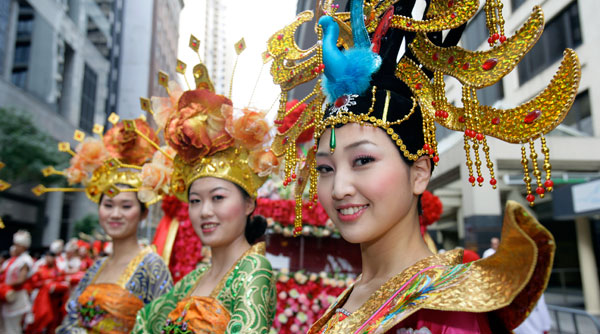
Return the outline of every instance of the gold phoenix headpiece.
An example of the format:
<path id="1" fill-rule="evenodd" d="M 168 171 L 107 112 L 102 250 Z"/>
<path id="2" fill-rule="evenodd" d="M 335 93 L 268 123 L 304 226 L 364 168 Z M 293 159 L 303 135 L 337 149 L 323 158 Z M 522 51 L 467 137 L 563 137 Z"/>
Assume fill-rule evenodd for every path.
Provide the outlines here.
<path id="1" fill-rule="evenodd" d="M 215 92 L 206 67 L 201 61 L 193 69 L 196 89 L 183 91 L 163 73 L 159 75 L 159 82 L 167 89 L 168 98 L 152 97 L 151 104 L 156 114 L 155 120 L 164 131 L 164 139 L 175 153 L 174 168 L 170 181 L 170 190 L 182 201 L 188 201 L 188 189 L 195 180 L 202 177 L 216 177 L 230 181 L 240 186 L 252 197 L 256 199 L 258 189 L 263 185 L 269 175 L 277 171 L 280 163 L 269 147 L 271 127 L 265 118 L 266 112 L 249 108 L 235 109 L 230 99 Z M 190 46 L 198 55 L 199 40 L 192 35 L 190 39 Z M 238 56 L 246 47 L 243 39 L 234 45 Z M 186 64 L 178 59 L 177 72 L 185 75 Z"/>
<path id="2" fill-rule="evenodd" d="M 36 186 L 32 191 L 38 196 L 48 192 L 60 191 L 65 192 L 85 192 L 89 199 L 97 203 L 103 194 L 113 197 L 121 192 L 140 192 L 144 187 L 146 182 L 142 165 L 151 159 L 156 151 L 164 151 L 159 146 L 158 136 L 148 124 L 143 117 L 139 119 L 119 121 L 119 116 L 113 113 L 109 117 L 109 122 L 113 124 L 112 128 L 105 133 L 103 126 L 96 124 L 92 130 L 99 138 L 87 138 L 84 132 L 76 130 L 73 138 L 79 143 L 74 152 L 68 142 L 60 142 L 58 146 L 59 150 L 71 154 L 70 166 L 65 171 L 59 171 L 52 167 L 47 167 L 42 171 L 45 176 L 56 174 L 65 176 L 71 185 L 82 183 L 83 187 L 62 188 L 48 188 L 42 185 Z M 161 197 L 156 197 L 147 204 L 154 204 Z"/>
<path id="3" fill-rule="evenodd" d="M 276 122 L 283 122 L 293 111 L 295 107 L 285 109 L 289 91 L 300 84 L 317 79 L 312 92 L 295 105 L 308 104 L 292 126 L 276 136 L 272 148 L 276 155 L 285 157 L 285 173 L 289 184 L 297 174 L 296 199 L 296 232 L 301 231 L 301 195 L 306 184 L 310 183 L 310 200 L 316 201 L 315 145 L 309 152 L 306 165 L 302 166 L 297 158 L 296 138 L 312 127 L 316 141 L 327 128 L 331 128 L 330 149 L 335 150 L 335 125 L 351 122 L 380 127 L 394 140 L 405 158 L 412 161 L 427 154 L 436 165 L 439 160 L 435 129 L 436 123 L 451 130 L 463 132 L 469 181 L 473 186 L 484 183 L 481 154 L 485 155 L 485 162 L 490 174 L 489 183 L 495 188 L 497 183 L 486 137 L 492 136 L 507 142 L 521 144 L 522 159 L 529 202 L 532 206 L 535 200 L 526 146 L 530 148 L 529 155 L 537 188 L 535 192 L 541 197 L 553 188 L 550 169 L 549 152 L 544 135 L 552 130 L 564 119 L 574 100 L 580 79 L 580 65 L 574 50 L 567 49 L 558 72 L 544 91 L 531 100 L 513 109 L 502 110 L 478 104 L 477 90 L 495 84 L 514 68 L 539 39 L 543 30 L 544 20 L 541 8 L 537 5 L 527 21 L 512 37 L 505 37 L 501 0 L 486 0 L 485 8 L 490 50 L 475 52 L 456 46 L 464 25 L 479 9 L 479 0 L 431 0 L 423 21 L 411 18 L 412 8 L 400 8 L 398 0 L 350 1 L 351 12 L 337 13 L 338 6 L 329 0 L 319 2 L 317 12 L 320 17 L 316 30 L 319 42 L 307 50 L 300 49 L 293 38 L 299 26 L 313 18 L 311 10 L 300 13 L 295 21 L 273 35 L 268 42 L 268 52 L 273 61 L 271 72 L 275 83 L 281 86 L 280 105 Z M 445 96 L 444 75 L 455 77 L 463 86 L 463 107 L 454 107 Z M 533 141 L 540 138 L 546 174 L 544 183 Z M 403 40 L 408 44 L 407 53 L 396 62 L 398 50 Z M 450 30 L 443 42 L 441 32 L 445 30 Z M 408 33 L 417 33 L 411 41 Z"/>

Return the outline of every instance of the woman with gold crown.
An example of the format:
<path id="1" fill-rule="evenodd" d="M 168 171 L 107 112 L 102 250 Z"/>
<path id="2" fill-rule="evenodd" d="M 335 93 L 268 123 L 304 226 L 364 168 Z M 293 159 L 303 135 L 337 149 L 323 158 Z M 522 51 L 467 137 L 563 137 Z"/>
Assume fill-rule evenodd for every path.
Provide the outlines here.
<path id="1" fill-rule="evenodd" d="M 66 306 L 66 316 L 56 332 L 61 333 L 93 332 L 98 333 L 129 333 L 134 326 L 136 313 L 146 304 L 167 292 L 173 285 L 170 273 L 162 258 L 149 247 L 140 246 L 137 239 L 138 225 L 147 217 L 148 207 L 138 199 L 137 193 L 142 187 L 142 165 L 153 156 L 158 147 L 158 139 L 152 128 L 144 121 L 140 119 L 118 122 L 118 116 L 112 115 L 109 119 L 115 124 L 101 139 L 85 138 L 82 132 L 77 131 L 74 138 L 81 142 L 74 152 L 68 147 L 68 143 L 59 143 L 59 149 L 73 154 L 69 168 L 64 172 L 57 172 L 52 168 L 44 170 L 44 174 L 55 173 L 66 175 L 70 184 L 82 183 L 84 188 L 53 189 L 39 186 L 33 190 L 38 194 L 50 191 L 84 191 L 90 200 L 98 203 L 98 213 L 100 225 L 106 234 L 112 239 L 113 251 L 111 255 L 97 260 L 87 271 L 73 292 Z M 94 132 L 102 134 L 102 126 L 96 126 Z"/>
<path id="2" fill-rule="evenodd" d="M 197 75 L 196 79 L 197 89 L 182 92 L 170 84 L 169 99 L 153 98 L 153 106 L 164 128 L 165 140 L 177 153 L 170 182 L 171 190 L 179 199 L 189 203 L 189 214 L 193 227 L 203 244 L 211 248 L 211 264 L 200 266 L 180 280 L 169 293 L 157 299 L 139 312 L 133 333 L 268 333 L 275 314 L 275 282 L 270 263 L 265 256 L 265 242 L 255 242 L 265 233 L 266 221 L 260 216 L 251 216 L 256 206 L 257 191 L 269 175 L 278 169 L 278 160 L 268 148 L 270 127 L 265 119 L 265 113 L 250 109 L 234 110 L 231 100 L 213 92 L 209 77 Z M 205 66 L 199 63 L 194 69 L 194 73 L 207 73 Z"/>
<path id="3" fill-rule="evenodd" d="M 495 256 L 462 265 L 463 252 L 459 249 L 441 254 L 432 254 L 419 233 L 419 200 L 428 185 L 434 165 L 439 162 L 434 123 L 464 133 L 470 184 L 483 184 L 479 154 L 482 148 L 490 173 L 490 185 L 496 184 L 485 135 L 516 143 L 530 143 L 534 174 L 538 184 L 537 195 L 553 188 L 549 175 L 548 151 L 543 135 L 561 123 L 573 102 L 579 80 L 579 64 L 573 50 L 567 50 L 559 73 L 545 91 L 527 103 L 510 110 L 500 110 L 478 105 L 475 89 L 491 85 L 507 73 L 534 44 L 544 27 L 541 9 L 537 7 L 524 27 L 508 40 L 504 35 L 501 2 L 486 1 L 491 50 L 474 53 L 455 46 L 467 21 L 479 9 L 479 1 L 427 1 L 423 21 L 411 18 L 415 1 L 365 1 L 351 0 L 349 13 L 336 13 L 338 6 L 324 0 L 319 6 L 318 44 L 307 50 L 300 50 L 294 40 L 294 33 L 298 26 L 312 18 L 312 12 L 301 13 L 295 22 L 276 33 L 269 41 L 269 53 L 274 60 L 271 72 L 282 89 L 281 105 L 276 122 L 282 122 L 291 112 L 284 109 L 289 89 L 324 74 L 311 94 L 301 101 L 308 104 L 294 125 L 276 136 L 272 147 L 276 154 L 286 157 L 286 183 L 297 182 L 296 193 L 300 195 L 305 185 L 310 184 L 309 196 L 314 200 L 318 198 L 345 240 L 361 244 L 362 274 L 332 305 L 312 327 L 308 333 L 510 333 L 530 312 L 547 284 L 554 253 L 554 244 L 552 235 L 515 202 L 508 201 L 504 219 L 501 244 Z M 458 77 L 464 88 L 463 107 L 456 107 L 447 102 L 442 75 Z M 311 149 L 304 166 L 296 157 L 295 139 L 308 128 L 314 128 L 316 145 Z M 532 142 L 541 137 L 548 181 L 542 182 Z M 533 203 L 527 157 L 523 156 L 529 202 Z M 301 213 L 298 209 L 296 231 L 301 232 Z M 473 159 L 478 175 L 473 176 Z M 400 54 L 402 44 L 406 46 L 404 55 Z"/>

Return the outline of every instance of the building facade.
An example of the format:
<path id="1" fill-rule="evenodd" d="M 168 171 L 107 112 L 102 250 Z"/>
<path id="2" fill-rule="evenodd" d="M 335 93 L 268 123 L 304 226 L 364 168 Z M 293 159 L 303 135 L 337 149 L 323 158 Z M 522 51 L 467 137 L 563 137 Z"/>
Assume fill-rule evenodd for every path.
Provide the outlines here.
<path id="1" fill-rule="evenodd" d="M 107 115 L 114 112 L 125 118 L 136 118 L 142 115 L 138 97 L 156 94 L 160 91 L 150 83 L 155 82 L 158 69 L 174 72 L 179 14 L 183 6 L 183 0 L 126 1 L 122 0 L 0 0 L 0 106 L 31 115 L 36 126 L 57 141 L 69 141 L 74 148 L 73 133 L 77 128 L 90 134 L 94 124 L 106 124 Z M 8 247 L 13 230 L 24 228 L 32 231 L 34 247 L 48 246 L 53 239 L 70 237 L 75 221 L 96 210 L 96 206 L 81 193 L 49 193 L 38 198 L 31 194 L 32 183 L 12 187 L 0 196 L 0 213 L 2 217 L 10 216 L 2 241 Z"/>

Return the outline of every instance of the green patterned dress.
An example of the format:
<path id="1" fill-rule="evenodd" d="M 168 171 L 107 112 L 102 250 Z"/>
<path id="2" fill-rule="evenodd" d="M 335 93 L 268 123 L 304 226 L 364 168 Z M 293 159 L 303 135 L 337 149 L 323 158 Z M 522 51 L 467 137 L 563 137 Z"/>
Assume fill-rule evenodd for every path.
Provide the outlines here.
<path id="1" fill-rule="evenodd" d="M 275 315 L 276 303 L 276 293 L 275 280 L 270 263 L 265 257 L 265 244 L 261 242 L 251 247 L 221 280 L 209 297 L 194 297 L 190 296 L 209 266 L 202 266 L 189 273 L 169 292 L 147 305 L 138 313 L 135 326 L 132 333 L 136 334 L 147 333 L 194 333 L 207 330 L 218 333 L 268 333 Z M 223 325 L 211 324 L 214 318 L 221 322 L 225 320 Z"/>

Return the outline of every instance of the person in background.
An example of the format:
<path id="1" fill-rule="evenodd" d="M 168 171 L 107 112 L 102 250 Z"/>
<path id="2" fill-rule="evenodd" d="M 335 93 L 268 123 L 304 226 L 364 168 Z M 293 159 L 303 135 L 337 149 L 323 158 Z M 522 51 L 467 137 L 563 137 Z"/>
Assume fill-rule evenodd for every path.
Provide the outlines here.
<path id="1" fill-rule="evenodd" d="M 3 283 L 14 291 L 9 298 L 1 304 L 3 328 L 5 334 L 22 334 L 22 322 L 25 314 L 29 312 L 31 308 L 31 304 L 29 298 L 29 294 L 24 285 L 30 276 L 34 264 L 33 260 L 27 251 L 31 245 L 31 235 L 26 230 L 19 230 L 13 237 L 14 254 L 5 264 L 5 278 Z"/>
<path id="2" fill-rule="evenodd" d="M 490 239 L 490 248 L 484 251 L 482 258 L 486 258 L 496 253 L 497 250 L 500 243 L 500 242 L 499 238 L 495 237 L 494 237 Z"/>

